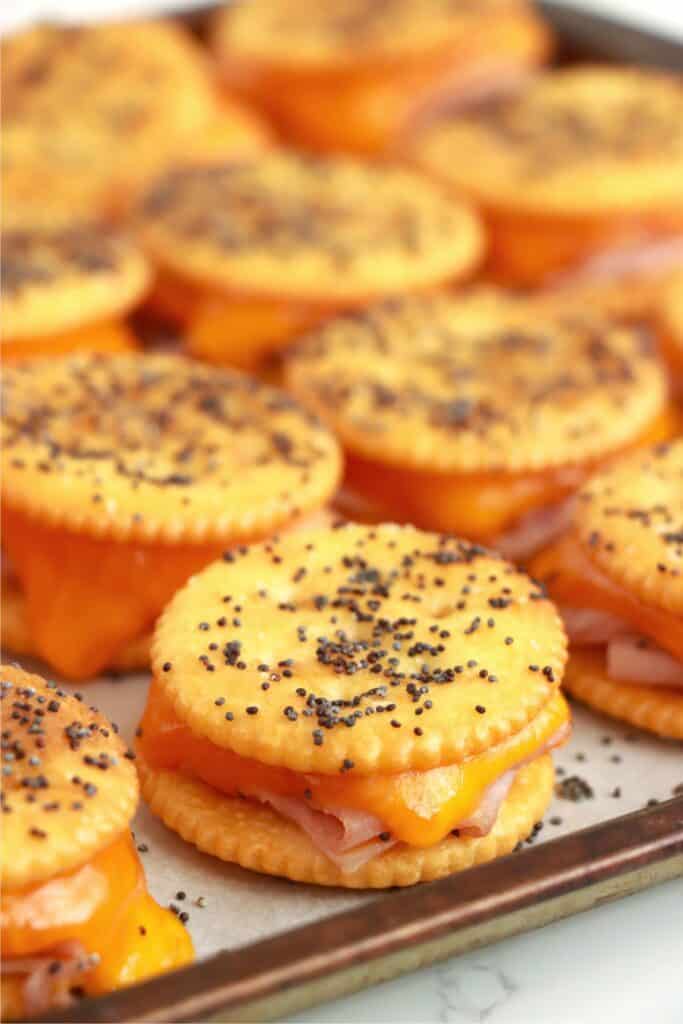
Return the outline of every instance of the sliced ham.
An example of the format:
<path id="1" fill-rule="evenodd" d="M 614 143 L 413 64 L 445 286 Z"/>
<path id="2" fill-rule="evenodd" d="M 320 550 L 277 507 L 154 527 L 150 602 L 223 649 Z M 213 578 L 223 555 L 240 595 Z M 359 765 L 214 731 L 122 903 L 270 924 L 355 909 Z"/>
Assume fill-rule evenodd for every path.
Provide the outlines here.
<path id="1" fill-rule="evenodd" d="M 91 970 L 97 962 L 97 957 L 89 956 L 79 941 L 69 940 L 58 944 L 48 952 L 39 956 L 8 958 L 2 961 L 0 968 L 3 975 L 26 975 L 22 989 L 23 1007 L 25 1015 L 36 1017 L 52 1009 L 69 1007 L 74 1001 L 71 991 L 79 977 Z"/>
<path id="2" fill-rule="evenodd" d="M 576 646 L 604 646 L 617 637 L 622 636 L 630 629 L 625 622 L 617 616 L 600 610 L 578 608 L 570 606 L 560 606 L 559 610 L 570 642 Z"/>
<path id="3" fill-rule="evenodd" d="M 505 773 L 486 789 L 482 799 L 476 811 L 457 825 L 457 830 L 460 836 L 467 836 L 478 837 L 487 835 L 493 827 L 497 818 L 500 809 L 513 783 L 519 766 L 518 766 Z"/>
<path id="4" fill-rule="evenodd" d="M 526 765 L 561 745 L 568 739 L 571 729 L 570 723 L 566 722 L 538 749 L 522 760 L 492 783 L 484 792 L 477 810 L 457 825 L 457 831 L 461 837 L 470 836 L 478 837 L 487 835 L 495 825 L 500 809 L 506 798 L 518 771 Z"/>
<path id="5" fill-rule="evenodd" d="M 316 847 L 323 852 L 343 873 L 352 873 L 396 844 L 398 840 L 391 838 L 385 840 L 378 838 L 387 831 L 380 819 L 366 812 L 337 806 L 328 806 L 324 810 L 315 807 L 301 798 L 284 796 L 264 790 L 250 792 L 249 796 L 269 805 L 281 815 L 297 824 L 309 837 Z M 570 723 L 565 723 L 541 747 L 501 776 L 485 790 L 477 810 L 456 826 L 460 836 L 486 836 L 493 827 L 500 809 L 519 769 L 564 742 L 570 731 Z"/>
<path id="6" fill-rule="evenodd" d="M 607 646 L 607 675 L 614 681 L 638 685 L 655 686 L 683 689 L 683 662 L 644 637 L 631 631 L 629 625 L 617 616 L 601 611 L 562 606 L 560 611 L 570 642 L 575 646 Z"/>
<path id="7" fill-rule="evenodd" d="M 522 517 L 515 526 L 497 538 L 492 545 L 505 557 L 513 561 L 525 560 L 547 545 L 564 531 L 570 522 L 572 499 L 567 499 L 562 502 L 533 511 Z"/>
<path id="8" fill-rule="evenodd" d="M 321 850 L 342 872 L 351 873 L 395 844 L 396 840 L 383 841 L 378 838 L 384 831 L 382 821 L 369 813 L 348 808 L 331 808 L 324 811 L 314 808 L 306 801 L 300 798 L 284 796 L 264 791 L 259 791 L 249 795 L 269 805 L 284 817 L 294 822 L 306 833 L 317 848 Z"/>
<path id="9" fill-rule="evenodd" d="M 580 270 L 558 277 L 556 281 L 557 285 L 572 284 L 579 281 L 611 281 L 627 275 L 655 273 L 679 266 L 683 258 L 683 238 L 676 237 L 665 239 L 642 239 L 627 245 L 616 247 L 598 255 L 583 264 Z"/>
<path id="10" fill-rule="evenodd" d="M 637 635 L 629 634 L 615 638 L 607 645 L 607 672 L 610 678 L 619 682 L 677 689 L 683 689 L 683 663 L 671 655 Z"/>

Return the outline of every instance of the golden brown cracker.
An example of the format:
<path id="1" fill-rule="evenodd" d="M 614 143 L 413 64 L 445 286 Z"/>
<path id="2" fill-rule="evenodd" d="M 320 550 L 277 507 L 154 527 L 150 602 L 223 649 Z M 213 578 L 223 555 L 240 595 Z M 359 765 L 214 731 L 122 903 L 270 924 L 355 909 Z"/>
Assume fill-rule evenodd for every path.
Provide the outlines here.
<path id="1" fill-rule="evenodd" d="M 105 213 L 108 202 L 115 201 L 117 191 L 134 189 L 167 166 L 170 159 L 188 156 L 195 136 L 202 133 L 220 108 L 202 51 L 183 29 L 169 21 L 142 20 L 111 22 L 87 26 L 37 25 L 4 40 L 2 74 L 4 127 L 30 140 L 30 145 L 12 145 L 12 160 L 29 177 L 49 155 L 51 159 L 50 172 L 59 190 L 67 182 L 74 214 Z M 77 188 L 79 174 L 86 181 L 101 185 L 101 195 L 93 198 L 87 190 L 80 203 Z M 23 204 L 26 217 L 31 217 L 30 204 Z M 12 194 L 7 199 L 12 210 Z"/>
<path id="2" fill-rule="evenodd" d="M 340 157 L 326 159 L 275 151 L 252 161 L 189 167 L 170 172 L 156 184 L 143 202 L 140 217 L 141 237 L 152 259 L 165 269 L 210 287 L 258 297 L 280 298 L 327 304 L 365 302 L 374 296 L 430 288 L 468 273 L 480 259 L 485 241 L 477 217 L 466 204 L 452 199 L 420 174 L 397 166 L 371 164 Z"/>
<path id="3" fill-rule="evenodd" d="M 683 198 L 683 86 L 679 78 L 644 69 L 586 66 L 549 71 L 533 80 L 526 89 L 476 110 L 458 111 L 436 119 L 415 142 L 414 150 L 418 163 L 441 180 L 447 181 L 493 209 L 571 217 L 672 211 L 680 217 Z"/>
<path id="4" fill-rule="evenodd" d="M 5 231 L 2 238 L 3 292 L 3 341 L 11 341 L 60 333 L 90 323 L 94 324 L 124 314 L 141 299 L 149 283 L 149 272 L 146 261 L 134 244 L 123 236 L 100 226 L 81 225 L 61 230 Z"/>
<path id="5" fill-rule="evenodd" d="M 262 0 L 259 4 L 224 8 L 215 21 L 215 41 L 218 52 L 230 60 L 244 61 L 284 71 L 312 72 L 349 71 L 368 65 L 372 67 L 401 66 L 452 49 L 501 14 L 508 14 L 511 8 L 522 16 L 530 14 L 528 4 L 503 0 L 481 0 L 476 4 L 455 4 L 446 0 L 392 0 L 388 3 L 368 4 L 360 0 L 329 0 L 325 4 L 304 7 L 296 0 Z"/>
<path id="6" fill-rule="evenodd" d="M 607 676 L 603 656 L 585 651 L 572 651 L 565 674 L 564 687 L 569 694 L 598 711 L 666 738 L 683 740 L 683 691 L 658 686 L 637 685 L 615 681 Z"/>
<path id="7" fill-rule="evenodd" d="M 2 868 L 3 885 L 10 889 L 36 884 L 79 866 L 123 832 L 130 825 L 138 800 L 138 784 L 135 768 L 125 746 L 105 717 L 89 705 L 41 678 L 5 664 L 0 670 L 3 710 L 3 751 L 14 756 L 4 759 Z"/>
<path id="8" fill-rule="evenodd" d="M 578 494 L 574 519 L 575 529 L 586 552 L 606 576 L 633 594 L 645 604 L 683 615 L 683 438 L 625 456 L 592 478 Z"/>
<path id="9" fill-rule="evenodd" d="M 321 507 L 336 487 L 340 471 L 339 448 L 329 432 L 290 397 L 238 372 L 211 368 L 171 355 L 135 355 L 127 356 L 76 356 L 5 369 L 3 380 L 3 501 L 49 524 L 113 539 L 195 543 L 230 542 L 263 534 Z"/>
<path id="10" fill-rule="evenodd" d="M 294 533 L 232 553 L 192 578 L 174 597 L 157 623 L 152 653 L 153 673 L 180 720 L 199 736 L 241 755 L 301 772 L 336 773 L 351 765 L 361 774 L 418 771 L 466 759 L 517 733 L 538 714 L 558 689 L 566 656 L 566 635 L 554 608 L 527 576 L 480 547 L 448 537 L 393 525 L 366 527 L 348 524 L 325 530 Z"/>
<path id="11" fill-rule="evenodd" d="M 485 292 L 470 297 L 444 296 L 405 299 L 378 305 L 354 317 L 342 317 L 310 335 L 294 352 L 287 366 L 287 380 L 292 391 L 325 418 L 352 453 L 407 469 L 468 473 L 492 471 L 526 472 L 579 464 L 607 455 L 636 440 L 666 405 L 666 378 L 652 348 L 645 345 L 639 329 L 612 324 L 590 313 L 546 310 Z"/>

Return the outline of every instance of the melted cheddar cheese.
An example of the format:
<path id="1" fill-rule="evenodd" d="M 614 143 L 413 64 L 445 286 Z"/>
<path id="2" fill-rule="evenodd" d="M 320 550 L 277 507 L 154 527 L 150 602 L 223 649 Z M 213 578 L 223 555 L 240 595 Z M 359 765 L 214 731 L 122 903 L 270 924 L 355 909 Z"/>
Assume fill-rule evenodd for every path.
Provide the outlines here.
<path id="1" fill-rule="evenodd" d="M 452 66 L 444 66 L 444 61 L 436 61 L 433 67 L 401 68 L 392 73 L 383 68 L 374 74 L 349 75 L 328 80 L 321 78 L 312 90 L 309 83 L 292 83 L 288 86 L 284 103 L 276 103 L 275 117 L 281 120 L 286 133 L 301 144 L 311 144 L 316 148 L 333 151 L 348 149 L 356 153 L 372 155 L 380 153 L 397 140 L 412 112 L 428 98 L 433 102 L 450 85 Z"/>
<path id="2" fill-rule="evenodd" d="M 514 8 L 507 12 L 502 6 L 493 17 L 481 15 L 467 27 L 466 31 L 446 43 L 413 58 L 387 62 L 379 58 L 348 69 L 325 68 L 302 75 L 272 72 L 262 65 L 239 77 L 238 86 L 246 87 L 248 96 L 266 109 L 287 138 L 303 146 L 325 151 L 349 151 L 371 157 L 395 150 L 417 115 L 444 101 L 449 95 L 468 94 L 467 90 L 498 81 L 507 73 L 518 74 L 527 66 L 536 64 L 547 52 L 548 40 L 545 30 L 534 18 Z"/>
<path id="3" fill-rule="evenodd" d="M 3 511 L 3 543 L 26 598 L 29 625 L 36 652 L 63 675 L 72 679 L 87 679 L 110 665 L 127 645 L 147 631 L 170 598 L 189 577 L 221 554 L 224 545 L 180 545 L 148 544 L 100 539 L 38 522 L 17 509 L 6 507 Z"/>
<path id="4" fill-rule="evenodd" d="M 428 847 L 441 840 L 477 809 L 487 788 L 509 770 L 531 758 L 562 732 L 569 719 L 568 706 L 558 693 L 534 720 L 516 735 L 485 752 L 460 763 L 421 772 L 412 771 L 391 775 L 360 776 L 349 773 L 338 776 L 303 774 L 284 768 L 273 767 L 236 754 L 194 734 L 179 719 L 156 681 L 152 686 L 141 725 L 140 750 L 148 765 L 155 770 L 176 770 L 196 777 L 225 794 L 250 796 L 265 792 L 307 799 L 315 809 L 341 807 L 364 811 L 378 817 L 396 839 L 416 847 Z"/>
<path id="5" fill-rule="evenodd" d="M 131 837 L 128 832 L 76 870 L 38 885 L 11 891 L 3 891 L 0 918 L 3 962 L 10 967 L 13 958 L 49 956 L 52 948 L 69 939 L 79 942 L 88 954 L 98 954 L 98 964 L 78 977 L 78 986 L 91 995 L 113 990 L 190 962 L 194 958 L 191 939 L 174 914 L 158 906 L 146 890 L 143 871 Z M 22 991 L 24 976 L 12 974 L 3 980 L 2 1016 L 18 1016 L 23 1012 Z"/>
<path id="6" fill-rule="evenodd" d="M 280 350 L 298 336 L 323 322 L 334 314 L 336 307 L 322 303 L 299 302 L 283 297 L 234 294 L 194 283 L 164 268 L 158 272 L 146 305 L 150 312 L 165 321 L 185 329 L 187 348 L 193 356 L 214 364 L 233 366 L 245 369 L 258 368 L 267 356 Z"/>
<path id="7" fill-rule="evenodd" d="M 188 325 L 187 346 L 192 355 L 212 363 L 235 366 L 246 369 L 256 367 L 268 355 L 281 349 L 295 338 L 331 316 L 333 309 L 286 300 L 208 293 L 197 301 Z"/>
<path id="8" fill-rule="evenodd" d="M 545 583 L 551 596 L 558 604 L 579 609 L 592 609 L 613 614 L 632 627 L 634 631 L 653 639 L 658 646 L 683 661 L 683 620 L 671 612 L 646 605 L 622 586 L 605 575 L 592 561 L 575 534 L 571 531 L 533 559 L 529 572 Z"/>
<path id="9" fill-rule="evenodd" d="M 86 325 L 56 334 L 23 338 L 15 340 L 9 339 L 2 342 L 1 350 L 3 359 L 13 361 L 21 359 L 48 356 L 58 356 L 83 351 L 87 352 L 112 353 L 131 351 L 137 347 L 134 336 L 127 326 L 119 321 L 108 321 L 95 325 Z"/>
<path id="10" fill-rule="evenodd" d="M 455 533 L 473 540 L 489 543 L 509 529 L 527 513 L 556 503 L 573 494 L 594 468 L 593 463 L 526 473 L 495 472 L 465 473 L 435 473 L 388 466 L 354 455 L 347 457 L 345 482 L 349 489 L 369 497 L 387 510 L 388 517 L 415 523 L 423 528 Z M 677 422 L 675 410 L 666 408 L 634 443 L 633 447 L 656 443 L 673 436 Z"/>

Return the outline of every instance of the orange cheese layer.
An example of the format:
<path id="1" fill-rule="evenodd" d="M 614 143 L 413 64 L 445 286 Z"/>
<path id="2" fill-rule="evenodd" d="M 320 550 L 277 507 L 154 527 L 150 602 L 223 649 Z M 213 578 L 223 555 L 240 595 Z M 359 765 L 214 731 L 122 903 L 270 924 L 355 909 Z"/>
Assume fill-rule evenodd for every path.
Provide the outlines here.
<path id="1" fill-rule="evenodd" d="M 2 892 L 2 908 L 0 912 L 2 955 L 6 963 L 17 957 L 48 955 L 57 944 L 67 940 L 79 941 L 88 954 L 98 954 L 100 963 L 77 980 L 87 994 L 97 994 L 124 986 L 190 962 L 193 958 L 192 940 L 173 913 L 160 907 L 146 891 L 143 871 L 130 834 L 126 833 L 78 869 L 36 886 Z M 12 975 L 3 986 L 3 1016 L 21 1014 L 21 975 L 18 982 Z"/>
<path id="2" fill-rule="evenodd" d="M 347 457 L 345 482 L 351 491 L 355 490 L 375 500 L 386 512 L 387 517 L 412 522 L 424 528 L 456 533 L 478 541 L 491 542 L 529 512 L 559 502 L 574 492 L 594 468 L 593 463 L 529 473 L 488 472 L 464 474 L 452 473 L 431 473 L 410 469 L 396 468 L 353 455 Z M 633 445 L 656 443 L 671 436 L 675 432 L 676 414 L 672 409 L 665 409 Z"/>
<path id="3" fill-rule="evenodd" d="M 486 789 L 506 772 L 535 754 L 569 721 L 568 707 L 560 694 L 555 695 L 537 718 L 516 735 L 485 752 L 460 763 L 422 772 L 406 772 L 393 775 L 360 776 L 350 772 L 339 776 L 303 774 L 267 765 L 238 755 L 196 735 L 180 721 L 158 683 L 154 681 L 141 724 L 140 750 L 147 763 L 155 770 L 177 770 L 194 776 L 227 795 L 256 795 L 263 791 L 307 799 L 318 809 L 340 807 L 364 811 L 378 817 L 395 838 L 415 847 L 428 847 L 441 840 L 476 810 Z"/>
<path id="4" fill-rule="evenodd" d="M 608 250 L 642 240 L 676 237 L 683 231 L 683 218 L 680 213 L 643 215 L 631 217 L 623 216 L 587 217 L 555 216 L 500 209 L 483 204 L 481 211 L 488 230 L 489 243 L 486 275 L 497 283 L 511 287 L 534 287 L 550 282 L 555 277 L 578 266 Z"/>
<path id="5" fill-rule="evenodd" d="M 622 586 L 605 575 L 594 563 L 576 535 L 571 531 L 534 558 L 529 568 L 531 574 L 545 583 L 552 599 L 561 605 L 582 609 L 593 609 L 616 615 L 636 631 L 653 639 L 657 645 L 683 661 L 683 620 L 671 612 L 646 605 Z"/>
<path id="6" fill-rule="evenodd" d="M 187 328 L 187 348 L 193 356 L 214 364 L 235 366 L 245 369 L 256 368 L 264 358 L 281 349 L 302 334 L 330 318 L 333 313 L 332 307 L 294 302 L 283 299 L 224 295 L 208 293 L 196 303 Z"/>
<path id="7" fill-rule="evenodd" d="M 155 317 L 179 327 L 183 327 L 188 324 L 205 292 L 200 286 L 164 268 L 157 269 L 152 286 L 145 300 L 145 308 Z"/>
<path id="8" fill-rule="evenodd" d="M 3 511 L 3 543 L 25 595 L 29 626 L 35 651 L 63 676 L 73 679 L 87 679 L 111 665 L 126 645 L 149 629 L 164 606 L 189 577 L 220 555 L 224 545 L 172 545 L 125 542 L 97 538 L 41 523 L 17 509 L 5 507 Z"/>
<path id="9" fill-rule="evenodd" d="M 309 82 L 290 82 L 281 97 L 270 98 L 270 105 L 275 107 L 275 117 L 285 134 L 302 144 L 326 151 L 348 150 L 365 155 L 380 154 L 396 141 L 412 111 L 417 107 L 421 98 L 432 92 L 438 95 L 445 90 L 452 76 L 449 69 L 438 64 L 434 67 L 414 68 L 392 73 L 383 72 L 318 81 L 313 89 Z"/>
<path id="10" fill-rule="evenodd" d="M 329 319 L 339 310 L 331 304 L 298 302 L 282 297 L 263 297 L 224 292 L 197 284 L 165 269 L 158 272 L 146 305 L 151 314 L 171 324 L 183 328 L 188 349 L 193 356 L 214 364 L 250 369 L 257 367 L 267 356 L 280 350 L 302 334 Z"/>
<path id="11" fill-rule="evenodd" d="M 92 325 L 86 325 L 56 334 L 3 341 L 0 349 L 3 359 L 14 361 L 20 359 L 44 356 L 58 356 L 80 351 L 106 353 L 113 353 L 133 350 L 136 346 L 136 340 L 132 332 L 124 323 L 115 320 Z"/>
<path id="12" fill-rule="evenodd" d="M 475 84 L 498 84 L 508 69 L 524 68 L 543 59 L 550 47 L 547 32 L 537 19 L 515 10 L 497 12 L 494 18 L 481 18 L 479 25 L 453 44 L 416 59 L 353 70 L 300 74 L 270 72 L 257 67 L 247 88 L 249 97 L 269 110 L 277 125 L 290 140 L 324 151 L 349 151 L 370 156 L 385 153 L 397 141 L 416 114 L 450 95 L 465 92 Z M 242 87 L 249 76 L 242 67 L 240 77 Z"/>

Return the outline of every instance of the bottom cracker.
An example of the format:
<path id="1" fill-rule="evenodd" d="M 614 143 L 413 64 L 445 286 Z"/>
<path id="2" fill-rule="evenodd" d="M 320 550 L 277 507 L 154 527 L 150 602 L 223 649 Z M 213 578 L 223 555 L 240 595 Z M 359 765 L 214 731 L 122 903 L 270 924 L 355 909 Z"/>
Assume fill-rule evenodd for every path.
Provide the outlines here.
<path id="1" fill-rule="evenodd" d="M 594 709 L 665 738 L 683 740 L 683 693 L 661 687 L 638 685 L 617 682 L 607 677 L 603 658 L 599 660 L 593 655 L 587 655 L 581 652 L 572 652 L 565 673 L 563 685 L 568 693 Z"/>
<path id="2" fill-rule="evenodd" d="M 302 830 L 266 806 L 249 800 L 226 796 L 198 780 L 176 772 L 155 772 L 137 755 L 144 799 L 164 823 L 202 851 L 258 872 L 286 877 L 295 881 L 350 888 L 381 888 L 410 885 L 439 878 L 507 854 L 532 832 L 534 824 L 542 818 L 552 798 L 554 778 L 553 759 L 548 754 L 520 769 L 490 834 L 479 838 L 448 838 L 429 848 L 394 847 L 353 873 L 343 873 L 316 847 Z"/>

